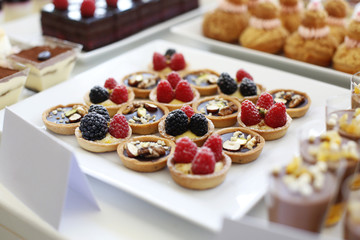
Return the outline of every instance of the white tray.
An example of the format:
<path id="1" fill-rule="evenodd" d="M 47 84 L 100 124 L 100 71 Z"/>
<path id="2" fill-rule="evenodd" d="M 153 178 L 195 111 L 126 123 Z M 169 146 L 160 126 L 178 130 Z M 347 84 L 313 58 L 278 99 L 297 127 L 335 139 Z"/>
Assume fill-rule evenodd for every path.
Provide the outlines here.
<path id="1" fill-rule="evenodd" d="M 202 27 L 203 15 L 171 28 L 172 32 L 210 45 L 221 50 L 228 50 L 228 54 L 235 57 L 249 61 L 290 72 L 316 79 L 344 87 L 349 87 L 350 85 L 349 80 L 352 75 L 341 72 L 328 67 L 323 67 L 291 59 L 281 55 L 271 54 L 243 47 L 237 44 L 226 43 L 205 37 L 202 32 Z"/>
<path id="2" fill-rule="evenodd" d="M 211 190 L 199 191 L 184 189 L 173 182 L 167 169 L 154 173 L 138 173 L 124 167 L 116 153 L 94 154 L 81 149 L 77 143 L 74 136 L 62 136 L 54 134 L 59 140 L 69 144 L 76 154 L 82 170 L 90 175 L 140 198 L 163 209 L 214 231 L 220 231 L 223 217 L 226 216 L 232 219 L 238 219 L 251 209 L 254 204 L 263 196 L 266 190 L 269 169 L 275 165 L 287 163 L 297 151 L 297 144 L 296 133 L 303 123 L 314 118 L 324 118 L 324 105 L 326 97 L 347 91 L 341 88 L 278 70 L 190 48 L 169 42 L 157 40 L 126 53 L 56 86 L 46 90 L 10 107 L 14 111 L 41 129 L 46 130 L 40 116 L 43 111 L 52 106 L 74 102 L 82 102 L 82 98 L 86 91 L 97 84 L 102 85 L 106 78 L 113 76 L 118 80 L 128 73 L 146 69 L 151 59 L 154 51 L 164 52 L 170 47 L 182 52 L 193 69 L 204 68 L 210 68 L 220 72 L 227 71 L 233 76 L 238 68 L 244 68 L 252 74 L 255 80 L 270 89 L 279 88 L 292 88 L 307 92 L 312 99 L 312 105 L 307 115 L 303 118 L 294 120 L 285 137 L 279 140 L 267 142 L 259 159 L 249 164 L 241 165 L 234 164 L 231 168 L 227 177 L 221 185 Z"/>

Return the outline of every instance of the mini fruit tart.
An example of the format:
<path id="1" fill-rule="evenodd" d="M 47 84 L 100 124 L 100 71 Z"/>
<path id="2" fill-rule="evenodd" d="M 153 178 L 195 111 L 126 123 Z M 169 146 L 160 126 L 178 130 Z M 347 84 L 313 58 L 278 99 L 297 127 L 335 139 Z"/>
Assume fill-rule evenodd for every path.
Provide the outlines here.
<path id="1" fill-rule="evenodd" d="M 203 69 L 199 70 L 187 71 L 182 74 L 182 78 L 191 84 L 194 88 L 198 90 L 201 96 L 208 96 L 217 94 L 217 81 L 220 75 L 220 74 L 210 69 Z"/>
<path id="2" fill-rule="evenodd" d="M 286 110 L 290 117 L 295 118 L 301 117 L 305 115 L 309 108 L 311 104 L 311 100 L 310 98 L 306 93 L 295 90 L 287 89 L 275 89 L 268 92 L 272 95 L 275 102 L 282 102 L 286 105 Z"/>
<path id="3" fill-rule="evenodd" d="M 133 133 L 142 134 L 142 135 L 156 133 L 158 130 L 158 125 L 160 121 L 164 119 L 169 112 L 168 108 L 161 104 L 149 101 L 136 101 L 134 102 L 128 103 L 124 105 L 119 109 L 118 113 L 123 114 L 126 118 L 129 124 L 132 129 Z"/>
<path id="4" fill-rule="evenodd" d="M 160 77 L 157 73 L 149 71 L 139 71 L 141 72 L 137 72 L 126 75 L 121 81 L 123 84 L 133 89 L 136 98 L 148 98 L 151 90 L 156 87 L 161 78 Z"/>
<path id="5" fill-rule="evenodd" d="M 203 190 L 216 187 L 223 182 L 231 166 L 231 158 L 222 152 L 221 138 L 217 135 L 212 135 L 205 143 L 203 147 L 199 148 L 187 137 L 181 138 L 177 141 L 174 153 L 168 158 L 167 166 L 174 181 L 181 186 L 186 188 L 198 190 Z"/>
<path id="6" fill-rule="evenodd" d="M 42 119 L 47 129 L 53 132 L 64 135 L 72 135 L 75 133 L 75 129 L 80 125 L 80 121 L 84 115 L 86 115 L 88 111 L 86 106 L 83 104 L 74 103 L 76 104 L 58 105 L 48 109 L 42 113 Z"/>
<path id="7" fill-rule="evenodd" d="M 241 106 L 241 110 L 238 115 L 237 119 L 240 126 L 248 128 L 255 132 L 259 134 L 266 140 L 274 140 L 282 137 L 286 134 L 287 130 L 290 126 L 292 119 L 286 112 L 286 108 L 284 103 L 280 102 L 274 104 L 272 96 L 269 93 L 265 92 L 259 98 L 256 105 L 248 100 L 243 101 Z"/>
<path id="8" fill-rule="evenodd" d="M 355 109 L 339 110 L 329 113 L 326 124 L 328 130 L 337 130 L 341 136 L 351 139 L 356 141 L 360 139 L 360 107 Z"/>
<path id="9" fill-rule="evenodd" d="M 118 145 L 117 152 L 121 160 L 126 167 L 133 170 L 141 172 L 154 172 L 162 169 L 166 166 L 168 158 L 174 152 L 175 148 L 175 143 L 169 140 L 159 137 L 151 135 L 135 137 L 125 141 Z"/>
<path id="10" fill-rule="evenodd" d="M 118 84 L 114 78 L 110 78 L 105 81 L 104 87 L 97 85 L 95 86 L 89 91 L 84 95 L 84 101 L 87 106 L 89 106 L 92 104 L 98 104 L 106 107 L 111 117 L 117 113 L 121 105 L 122 104 L 133 101 L 135 97 L 135 95 L 132 89 L 122 84 Z"/>
<path id="11" fill-rule="evenodd" d="M 242 164 L 251 162 L 257 159 L 262 151 L 265 144 L 265 139 L 259 134 L 246 128 L 238 127 L 234 127 L 232 128 L 227 128 L 216 131 L 214 134 L 218 134 L 222 140 L 222 146 L 224 153 L 228 155 L 232 160 L 233 163 L 242 163 Z"/>
<path id="12" fill-rule="evenodd" d="M 203 114 L 214 123 L 215 128 L 220 128 L 232 126 L 237 123 L 237 115 L 241 105 L 238 100 L 232 97 L 229 97 L 225 95 L 216 96 L 208 97 L 204 98 L 199 101 L 195 102 L 193 105 L 195 112 Z"/>
<path id="13" fill-rule="evenodd" d="M 189 83 L 184 80 L 181 80 L 178 82 L 174 91 L 171 84 L 168 80 L 161 80 L 158 85 L 155 89 L 151 90 L 149 97 L 151 101 L 160 103 L 167 107 L 170 111 L 181 108 L 185 104 L 190 105 L 199 100 L 200 96 L 199 92 L 193 87 L 191 87 Z"/>
<path id="14" fill-rule="evenodd" d="M 217 83 L 219 91 L 222 94 L 238 98 L 241 102 L 247 99 L 248 100 L 252 101 L 254 103 L 256 102 L 260 94 L 266 90 L 265 87 L 260 84 L 257 84 L 252 80 L 246 77 L 243 78 L 240 83 L 236 82 L 228 73 L 221 73 L 219 78 L 218 79 Z"/>
<path id="15" fill-rule="evenodd" d="M 196 113 L 189 117 L 187 115 L 184 111 L 178 109 L 169 113 L 166 118 L 160 121 L 158 128 L 160 135 L 175 142 L 179 138 L 187 136 L 188 137 L 199 146 L 201 146 L 214 130 L 214 125 L 211 120 L 207 119 L 203 114 Z"/>
<path id="16" fill-rule="evenodd" d="M 120 114 L 115 114 L 109 124 L 107 119 L 101 114 L 95 111 L 91 112 L 84 116 L 80 123 L 80 126 L 76 128 L 75 133 L 76 138 L 80 146 L 85 149 L 91 152 L 105 152 L 116 151 L 117 147 L 121 142 L 130 138 L 132 133 L 132 131 L 127 122 L 125 117 Z"/>

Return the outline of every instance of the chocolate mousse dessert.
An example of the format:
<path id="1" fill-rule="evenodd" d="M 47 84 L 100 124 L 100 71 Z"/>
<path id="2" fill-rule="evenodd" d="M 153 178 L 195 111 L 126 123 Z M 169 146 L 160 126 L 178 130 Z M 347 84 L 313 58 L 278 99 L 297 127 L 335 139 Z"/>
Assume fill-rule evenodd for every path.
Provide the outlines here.
<path id="1" fill-rule="evenodd" d="M 356 182 L 360 179 L 358 179 L 359 175 L 357 175 L 353 181 L 351 185 L 351 191 L 349 197 L 345 216 L 344 221 L 344 239 L 349 240 L 356 240 L 360 239 L 360 187 L 358 182 Z"/>

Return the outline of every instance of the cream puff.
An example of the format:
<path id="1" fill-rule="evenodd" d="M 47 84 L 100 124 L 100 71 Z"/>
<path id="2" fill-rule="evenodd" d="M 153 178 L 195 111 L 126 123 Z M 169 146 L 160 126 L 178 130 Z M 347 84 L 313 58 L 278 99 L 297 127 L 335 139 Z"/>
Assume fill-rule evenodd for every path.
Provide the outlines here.
<path id="1" fill-rule="evenodd" d="M 279 0 L 280 4 L 280 18 L 283 25 L 287 30 L 291 33 L 297 30 L 301 22 L 304 6 L 303 0 Z"/>
<path id="2" fill-rule="evenodd" d="M 344 0 L 327 0 L 324 5 L 325 10 L 328 14 L 327 22 L 329 27 L 330 27 L 330 34 L 334 36 L 336 39 L 338 44 L 341 44 L 344 40 L 344 39 L 346 32 L 346 18 L 348 10 L 348 5 L 346 1 Z"/>

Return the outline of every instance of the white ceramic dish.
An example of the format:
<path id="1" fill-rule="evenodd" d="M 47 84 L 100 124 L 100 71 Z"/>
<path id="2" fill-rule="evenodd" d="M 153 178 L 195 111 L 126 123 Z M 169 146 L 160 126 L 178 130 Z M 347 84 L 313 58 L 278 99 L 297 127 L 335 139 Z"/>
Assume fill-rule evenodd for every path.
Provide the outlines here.
<path id="1" fill-rule="evenodd" d="M 224 182 L 216 188 L 203 191 L 198 191 L 182 188 L 173 181 L 167 169 L 153 173 L 139 173 L 129 170 L 123 165 L 115 152 L 111 153 L 94 154 L 81 149 L 74 136 L 62 136 L 52 133 L 58 140 L 67 144 L 72 148 L 83 171 L 92 176 L 174 214 L 214 231 L 220 231 L 224 215 L 232 219 L 238 219 L 247 213 L 265 193 L 267 188 L 268 171 L 275 165 L 286 164 L 297 151 L 297 131 L 305 122 L 315 118 L 324 118 L 325 100 L 328 96 L 348 91 L 344 89 L 289 73 L 226 57 L 178 45 L 174 43 L 158 40 L 149 43 L 126 53 L 75 77 L 52 88 L 48 89 L 11 106 L 10 109 L 35 125 L 41 130 L 46 130 L 40 116 L 43 111 L 51 106 L 82 101 L 82 97 L 86 91 L 96 84 L 102 84 L 107 77 L 114 76 L 119 80 L 128 73 L 146 69 L 154 51 L 162 52 L 171 47 L 184 54 L 194 69 L 209 68 L 219 72 L 225 71 L 234 74 L 240 65 L 254 76 L 255 80 L 264 85 L 269 89 L 281 88 L 289 88 L 307 92 L 313 101 L 308 113 L 302 118 L 294 120 L 287 133 L 283 138 L 266 143 L 262 153 L 256 161 L 243 165 L 233 164 Z"/>

